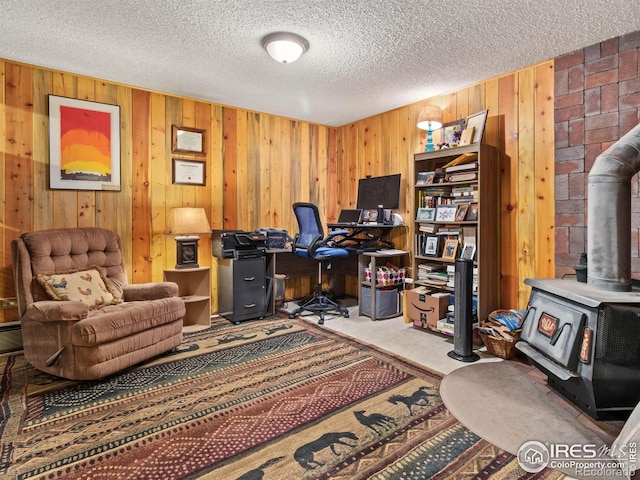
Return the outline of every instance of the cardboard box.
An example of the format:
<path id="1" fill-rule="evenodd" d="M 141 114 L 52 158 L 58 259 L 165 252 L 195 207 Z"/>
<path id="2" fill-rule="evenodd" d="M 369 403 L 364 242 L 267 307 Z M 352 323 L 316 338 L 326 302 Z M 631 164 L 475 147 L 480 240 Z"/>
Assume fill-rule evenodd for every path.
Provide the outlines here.
<path id="1" fill-rule="evenodd" d="M 447 312 L 447 307 L 449 304 L 449 293 L 436 293 L 430 294 L 428 290 L 420 287 L 405 292 L 407 309 L 407 316 L 412 320 L 414 325 L 419 327 L 426 328 L 437 329 L 437 322 L 445 317 Z"/>

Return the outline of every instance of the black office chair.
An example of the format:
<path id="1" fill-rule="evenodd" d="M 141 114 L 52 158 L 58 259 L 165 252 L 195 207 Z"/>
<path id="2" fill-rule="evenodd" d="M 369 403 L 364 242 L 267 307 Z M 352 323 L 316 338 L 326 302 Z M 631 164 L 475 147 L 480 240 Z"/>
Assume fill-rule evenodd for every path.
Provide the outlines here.
<path id="1" fill-rule="evenodd" d="M 319 314 L 320 318 L 318 324 L 324 324 L 325 313 L 337 313 L 345 318 L 349 317 L 348 310 L 337 301 L 331 299 L 324 295 L 322 287 L 322 266 L 324 262 L 330 269 L 330 260 L 335 257 L 346 257 L 350 254 L 346 249 L 334 246 L 335 236 L 348 234 L 345 230 L 332 231 L 325 237 L 317 206 L 311 203 L 298 202 L 293 204 L 293 209 L 299 225 L 299 232 L 295 234 L 292 247 L 293 254 L 305 258 L 311 258 L 318 261 L 318 279 L 317 290 L 311 299 L 305 302 L 301 306 L 290 313 L 289 318 L 293 319 L 303 311 L 307 311 Z"/>

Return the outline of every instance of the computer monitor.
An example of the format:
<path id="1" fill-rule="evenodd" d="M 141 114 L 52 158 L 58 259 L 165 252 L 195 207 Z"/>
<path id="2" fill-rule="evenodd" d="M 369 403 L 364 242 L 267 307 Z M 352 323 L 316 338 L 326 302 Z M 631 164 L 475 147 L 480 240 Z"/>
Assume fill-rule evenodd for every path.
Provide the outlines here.
<path id="1" fill-rule="evenodd" d="M 401 174 L 395 174 L 386 176 L 374 177 L 368 176 L 359 180 L 358 185 L 357 209 L 376 209 L 380 204 L 386 209 L 398 209 L 400 201 L 400 192 Z"/>

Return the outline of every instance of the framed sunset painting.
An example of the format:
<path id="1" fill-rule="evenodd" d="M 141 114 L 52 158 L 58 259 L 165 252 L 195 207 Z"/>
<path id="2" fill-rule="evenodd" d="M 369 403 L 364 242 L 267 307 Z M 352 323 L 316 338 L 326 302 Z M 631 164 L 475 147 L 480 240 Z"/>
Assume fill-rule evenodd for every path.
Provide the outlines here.
<path id="1" fill-rule="evenodd" d="M 50 189 L 93 190 L 120 190 L 120 106 L 49 95 Z"/>

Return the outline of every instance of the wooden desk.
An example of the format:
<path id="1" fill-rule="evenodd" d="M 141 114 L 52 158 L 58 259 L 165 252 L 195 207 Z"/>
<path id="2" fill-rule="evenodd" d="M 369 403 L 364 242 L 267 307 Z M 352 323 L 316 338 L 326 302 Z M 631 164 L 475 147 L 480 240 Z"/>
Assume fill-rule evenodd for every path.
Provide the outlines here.
<path id="1" fill-rule="evenodd" d="M 292 253 L 291 249 L 266 249 L 267 261 L 267 275 L 272 278 L 275 278 L 275 273 L 286 274 L 288 278 L 297 278 L 316 275 L 318 270 L 318 261 L 308 258 L 298 257 Z"/>
<path id="2" fill-rule="evenodd" d="M 266 249 L 266 274 L 274 283 L 276 274 L 284 274 L 288 278 L 317 277 L 318 273 L 318 261 L 312 259 L 299 257 L 293 254 L 290 249 Z M 357 255 L 350 252 L 349 257 L 338 257 L 331 260 L 332 269 L 328 272 L 331 273 L 330 281 L 331 289 L 337 296 L 343 295 L 345 291 L 344 275 L 358 276 L 357 261 Z M 271 314 L 276 314 L 275 301 L 275 285 L 272 285 L 267 312 Z"/>

